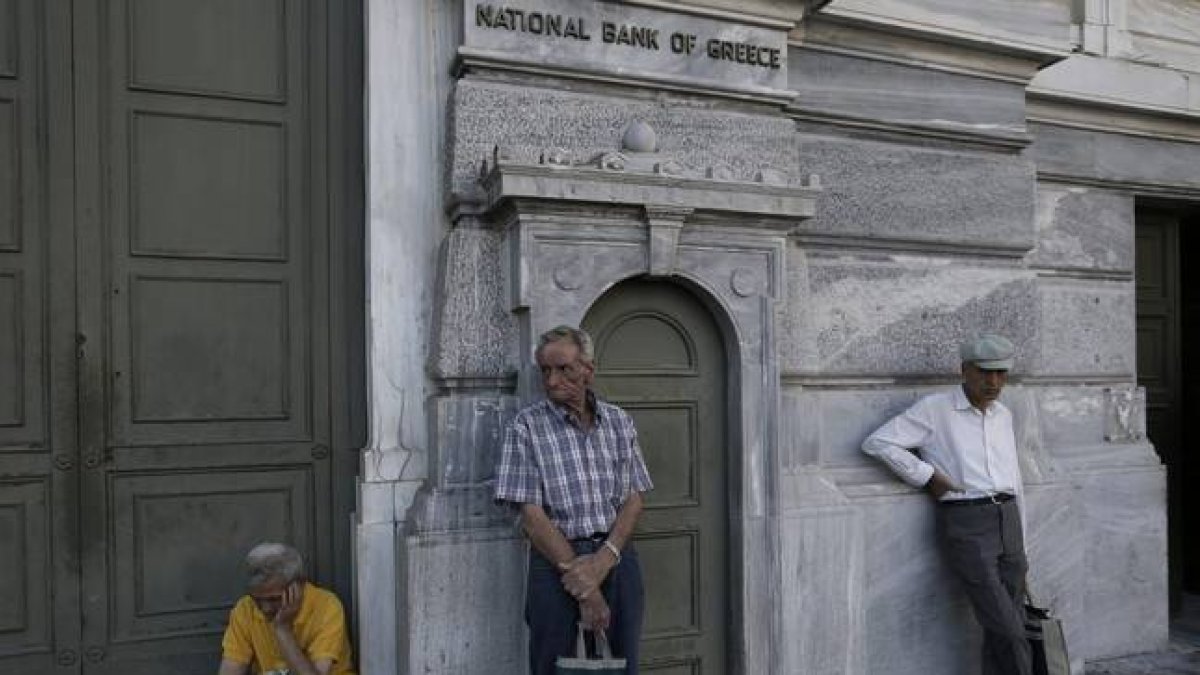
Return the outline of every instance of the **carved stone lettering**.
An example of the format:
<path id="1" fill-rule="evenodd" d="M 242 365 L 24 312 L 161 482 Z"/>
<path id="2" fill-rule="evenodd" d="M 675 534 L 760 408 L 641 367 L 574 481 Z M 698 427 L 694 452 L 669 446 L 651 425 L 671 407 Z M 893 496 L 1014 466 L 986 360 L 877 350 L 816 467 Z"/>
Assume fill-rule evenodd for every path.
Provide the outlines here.
<path id="1" fill-rule="evenodd" d="M 785 53 L 788 35 L 781 29 L 685 14 L 658 8 L 632 6 L 621 3 L 599 3 L 588 0 L 516 0 L 511 4 L 472 1 L 464 4 L 465 36 L 462 52 L 466 64 L 517 63 L 524 68 L 548 68 L 557 73 L 576 71 L 592 74 L 600 70 L 626 78 L 693 86 L 753 94 L 757 97 L 788 99 Z"/>

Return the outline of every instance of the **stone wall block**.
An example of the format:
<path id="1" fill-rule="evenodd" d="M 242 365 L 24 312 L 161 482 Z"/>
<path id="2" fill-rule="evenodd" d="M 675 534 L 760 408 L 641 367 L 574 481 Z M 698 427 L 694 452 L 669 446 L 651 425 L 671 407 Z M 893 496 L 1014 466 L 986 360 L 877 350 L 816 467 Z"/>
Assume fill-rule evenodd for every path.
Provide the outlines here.
<path id="1" fill-rule="evenodd" d="M 973 672 L 978 661 L 980 638 L 966 598 L 957 587 L 934 542 L 934 505 L 924 493 L 861 501 L 865 534 L 865 596 L 864 600 L 866 659 L 865 673 L 888 673 L 892 675 L 954 675 Z M 937 649 L 913 649 L 914 644 L 937 645 Z"/>
<path id="2" fill-rule="evenodd" d="M 1068 483 L 1027 486 L 1025 494 L 1026 524 L 1025 542 L 1029 565 L 1028 579 L 1030 592 L 1040 606 L 1050 607 L 1063 622 L 1074 670 L 1082 673 L 1083 657 L 1075 647 L 1085 640 L 1086 622 L 1084 596 L 1086 580 L 1079 570 L 1084 569 L 1088 543 L 1081 513 L 1082 494 L 1078 487 Z"/>
<path id="3" fill-rule="evenodd" d="M 839 0 L 826 9 L 826 13 L 868 21 L 905 26 L 934 26 L 957 35 L 974 36 L 982 42 L 993 43 L 1014 42 L 1023 46 L 1037 46 L 1043 49 L 1065 51 L 1069 49 L 1072 4 L 1066 0 L 1001 0 L 983 5 L 952 0 Z"/>
<path id="4" fill-rule="evenodd" d="M 800 224 L 798 232 L 840 237 L 867 237 L 879 241 L 893 240 L 910 245 L 914 240 L 961 246 L 969 250 L 992 248 L 1020 252 L 1033 247 L 1034 163 L 1020 156 L 926 148 L 883 142 L 799 133 L 797 164 L 802 172 L 820 175 L 824 190 L 814 218 Z"/>
<path id="5" fill-rule="evenodd" d="M 1134 288 L 1132 282 L 1051 278 L 1040 278 L 1037 285 L 1037 320 L 1035 357 L 1024 372 L 1047 376 L 1093 377 L 1129 380 L 1136 373 Z"/>
<path id="6" fill-rule="evenodd" d="M 1164 468 L 1154 468 L 1141 471 L 1099 472 L 1077 476 L 1083 492 L 1082 509 L 1087 560 L 1083 573 L 1085 593 L 1080 636 L 1074 648 L 1080 658 L 1095 659 L 1165 648 L 1168 636 L 1167 591 L 1166 476 Z"/>
<path id="7" fill-rule="evenodd" d="M 436 397 L 432 405 L 431 434 L 435 440 L 436 472 L 430 479 L 435 486 L 446 487 L 474 485 L 492 479 L 503 438 L 504 427 L 516 412 L 519 402 L 515 397 L 498 393 L 460 394 Z"/>
<path id="8" fill-rule="evenodd" d="M 1191 190 L 1200 189 L 1200 176 L 1194 169 L 1200 162 L 1200 144 L 1072 128 L 1039 123 L 1029 125 L 1035 140 L 1025 154 L 1036 162 L 1040 173 L 1124 183 L 1162 185 Z"/>
<path id="9" fill-rule="evenodd" d="M 501 257 L 502 236 L 494 231 L 459 227 L 449 234 L 443 244 L 440 299 L 434 306 L 436 324 L 430 359 L 431 369 L 436 377 L 494 377 L 507 375 L 514 370 L 516 333 L 515 321 L 508 311 Z"/>
<path id="10" fill-rule="evenodd" d="M 524 603 L 524 574 L 526 545 L 523 540 L 506 534 L 483 532 L 469 535 L 431 535 L 408 537 L 404 544 L 407 562 L 406 591 L 409 621 L 403 636 L 410 646 L 406 672 L 446 675 L 475 675 L 481 673 L 520 673 L 526 668 L 524 624 L 521 620 Z"/>
<path id="11" fill-rule="evenodd" d="M 1132 272 L 1134 259 L 1134 200 L 1131 195 L 1104 190 L 1042 182 L 1038 184 L 1036 217 L 1037 245 L 1027 258 L 1030 264 L 1038 267 Z"/>
<path id="12" fill-rule="evenodd" d="M 1074 471 L 1119 467 L 1155 467 L 1161 462 L 1146 440 L 1144 430 L 1144 401 L 1135 387 L 1127 382 L 1117 382 L 1107 385 L 1077 385 L 1043 386 L 1032 389 L 1039 427 L 1046 453 L 1053 457 L 1058 465 Z"/>
<path id="13" fill-rule="evenodd" d="M 657 136 L 658 151 L 689 167 L 728 166 L 736 180 L 751 180 L 763 166 L 791 169 L 796 161 L 793 123 L 786 117 L 718 109 L 712 102 L 662 96 L 654 99 L 621 97 L 469 79 L 459 80 L 454 97 L 454 131 L 452 191 L 465 194 L 474 192 L 481 161 L 492 156 L 493 147 L 500 145 L 510 160 L 536 163 L 547 149 L 559 148 L 571 163 L 585 162 L 601 152 L 619 150 L 623 132 L 632 121 L 641 120 L 653 128 Z"/>
<path id="14" fill-rule="evenodd" d="M 930 389 L 808 389 L 789 387 L 783 391 L 783 415 L 785 430 L 796 429 L 794 436 L 783 441 L 792 448 L 790 455 L 798 466 L 807 464 L 830 468 L 873 467 L 877 462 L 860 451 L 861 443 L 874 429 L 891 417 L 902 412 Z"/>
<path id="15" fill-rule="evenodd" d="M 871 118 L 896 123 L 933 125 L 949 129 L 1024 132 L 1024 88 L 1018 84 L 865 58 L 796 47 L 789 49 L 789 84 L 799 95 L 792 106 L 802 111 L 825 112 Z"/>
<path id="16" fill-rule="evenodd" d="M 777 671 L 783 673 L 835 673 L 857 675 L 864 673 L 863 658 L 868 641 L 864 633 L 863 522 L 856 508 L 834 507 L 787 512 L 780 519 L 782 583 L 780 591 L 783 599 L 782 626 L 783 640 Z"/>
<path id="17" fill-rule="evenodd" d="M 808 273 L 804 279 L 791 278 L 787 308 L 793 319 L 785 323 L 780 356 L 784 373 L 836 375 L 910 375 L 955 374 L 959 373 L 958 348 L 961 341 L 980 332 L 998 332 L 1011 338 L 1018 347 L 1016 370 L 1025 373 L 1036 356 L 1038 299 L 1031 273 L 1017 268 L 968 266 L 956 261 L 916 256 L 880 255 L 874 261 L 851 255 L 831 255 L 821 260 L 812 256 L 800 267 Z"/>

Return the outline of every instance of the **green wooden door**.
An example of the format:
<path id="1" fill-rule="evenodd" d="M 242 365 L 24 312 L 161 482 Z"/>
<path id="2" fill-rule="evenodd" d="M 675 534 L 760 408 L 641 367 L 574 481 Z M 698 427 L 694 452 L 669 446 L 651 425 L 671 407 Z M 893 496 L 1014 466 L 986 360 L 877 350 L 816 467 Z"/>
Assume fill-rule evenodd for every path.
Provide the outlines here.
<path id="1" fill-rule="evenodd" d="M 36 0 L 0 0 L 0 673 L 75 673 L 80 655 L 77 498 L 78 456 L 74 322 L 74 256 L 70 200 L 55 200 L 52 172 L 61 169 L 62 153 L 50 147 L 46 131 L 52 125 L 70 135 L 70 109 L 54 105 L 70 92 L 51 86 L 48 71 L 68 69 L 47 29 L 50 23 L 63 20 L 59 8 Z"/>
<path id="2" fill-rule="evenodd" d="M 708 310 L 692 295 L 675 284 L 633 281 L 620 284 L 599 300 L 586 316 L 585 327 L 596 339 L 597 388 L 601 395 L 627 410 L 634 419 L 655 489 L 649 496 L 634 540 L 642 561 L 646 586 L 646 613 L 642 645 L 642 671 L 659 675 L 718 675 L 727 671 L 729 558 L 728 547 L 729 495 L 726 364 L 722 339 Z"/>
<path id="3" fill-rule="evenodd" d="M 0 311 L 17 319 L 0 342 L 0 587 L 0 672 L 212 673 L 229 605 L 243 590 L 239 559 L 252 544 L 265 539 L 290 541 L 307 554 L 315 579 L 346 592 L 353 457 L 342 382 L 349 356 L 338 344 L 335 278 L 346 271 L 341 256 L 356 243 L 353 226 L 330 233 L 343 168 L 331 146 L 340 117 L 330 117 L 330 75 L 346 64 L 330 53 L 328 39 L 351 12 L 316 0 L 0 0 Z"/>

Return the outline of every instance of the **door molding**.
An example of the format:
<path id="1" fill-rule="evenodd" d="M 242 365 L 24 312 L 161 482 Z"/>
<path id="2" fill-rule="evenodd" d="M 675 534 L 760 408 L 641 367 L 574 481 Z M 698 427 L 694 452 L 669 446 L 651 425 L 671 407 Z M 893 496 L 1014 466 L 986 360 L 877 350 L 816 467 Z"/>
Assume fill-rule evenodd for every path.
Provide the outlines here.
<path id="1" fill-rule="evenodd" d="M 502 232 L 508 307 L 518 319 L 518 393 L 522 400 L 532 400 L 539 382 L 532 356 L 538 332 L 559 324 L 579 325 L 593 303 L 617 282 L 636 277 L 666 278 L 688 287 L 710 310 L 728 350 L 730 455 L 736 472 L 730 482 L 730 591 L 734 622 L 729 634 L 732 672 L 772 673 L 771 655 L 781 642 L 780 554 L 778 537 L 779 491 L 777 477 L 780 397 L 776 339 L 776 310 L 785 295 L 784 270 L 786 237 L 800 221 L 814 215 L 818 188 L 789 185 L 780 173 L 765 167 L 754 182 L 727 180 L 721 168 L 693 169 L 658 153 L 641 153 L 627 149 L 602 153 L 591 164 L 569 165 L 552 148 L 536 164 L 511 161 L 498 149 L 483 170 L 481 219 Z"/>

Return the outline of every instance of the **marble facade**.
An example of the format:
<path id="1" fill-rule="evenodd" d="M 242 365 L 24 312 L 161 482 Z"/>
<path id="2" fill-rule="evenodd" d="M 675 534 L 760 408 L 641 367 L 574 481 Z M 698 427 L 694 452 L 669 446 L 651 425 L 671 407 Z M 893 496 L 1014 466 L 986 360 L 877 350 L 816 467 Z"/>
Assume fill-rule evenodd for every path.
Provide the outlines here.
<path id="1" fill-rule="evenodd" d="M 704 295 L 737 348 L 739 501 L 731 520 L 734 567 L 731 672 L 784 674 L 973 673 L 978 645 L 967 606 L 945 576 L 932 544 L 932 505 L 857 450 L 867 432 L 925 392 L 956 382 L 958 341 L 972 332 L 991 329 L 1011 336 L 1021 352 L 1005 401 L 1016 413 L 1028 498 L 1033 587 L 1065 620 L 1077 670 L 1088 659 L 1156 649 L 1167 637 L 1165 472 L 1145 437 L 1144 399 L 1135 384 L 1134 205 L 1143 195 L 1200 201 L 1200 121 L 1190 49 L 1200 50 L 1200 17 L 1163 29 L 1184 3 L 1161 0 L 1107 2 L 1125 15 L 1078 12 L 1068 0 L 1010 0 L 982 5 L 945 0 L 804 2 L 789 0 L 600 3 L 540 0 L 525 10 L 585 17 L 590 25 L 622 14 L 659 31 L 665 53 L 672 30 L 764 44 L 785 54 L 778 72 L 749 64 L 683 63 L 668 53 L 585 65 L 538 35 L 478 26 L 476 2 L 367 1 L 368 350 L 370 445 L 363 450 L 356 527 L 357 627 L 364 673 L 518 673 L 525 660 L 521 617 L 524 545 L 506 514 L 490 504 L 487 482 L 503 421 L 533 393 L 530 341 L 542 327 L 579 320 L 604 289 L 634 275 L 673 279 Z M 1125 48 L 1161 51 L 1171 64 L 1129 58 Z M 1180 91 L 1150 90 L 1147 81 L 1182 82 Z M 604 46 L 592 43 L 587 58 L 605 60 Z"/>

